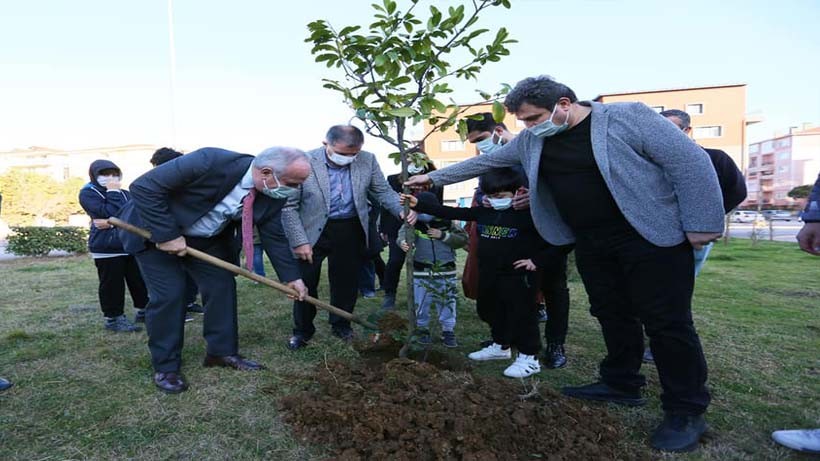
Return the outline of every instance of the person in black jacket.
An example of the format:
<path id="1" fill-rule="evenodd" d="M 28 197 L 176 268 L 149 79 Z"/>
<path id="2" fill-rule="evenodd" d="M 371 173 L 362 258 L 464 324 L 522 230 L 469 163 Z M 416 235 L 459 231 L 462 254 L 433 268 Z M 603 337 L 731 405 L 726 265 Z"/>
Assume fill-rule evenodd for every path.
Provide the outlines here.
<path id="1" fill-rule="evenodd" d="M 541 371 L 537 355 L 541 347 L 535 298 L 537 284 L 536 269 L 550 264 L 550 260 L 566 256 L 566 248 L 549 245 L 539 235 L 528 210 L 515 210 L 511 204 L 516 191 L 526 183 L 523 175 L 514 168 L 497 168 L 480 177 L 480 187 L 488 197 L 491 207 L 456 208 L 442 206 L 428 199 L 429 195 L 422 194 L 417 198 L 410 195 L 401 195 L 416 211 L 446 219 L 476 221 L 478 234 L 479 289 L 477 310 L 481 319 L 490 323 L 494 343 L 467 356 L 476 361 L 511 359 L 511 345 L 518 349 L 517 359 L 503 372 L 506 377 L 525 378 Z"/>
<path id="2" fill-rule="evenodd" d="M 133 332 L 142 330 L 130 322 L 124 313 L 124 302 L 125 286 L 127 283 L 136 312 L 135 321 L 143 321 L 145 315 L 144 310 L 148 302 L 147 290 L 135 258 L 125 252 L 116 230 L 108 224 L 107 219 L 117 214 L 130 199 L 129 192 L 121 188 L 122 172 L 116 164 L 107 160 L 95 160 L 89 167 L 90 182 L 83 186 L 79 194 L 79 203 L 92 220 L 88 243 L 88 247 L 98 272 L 99 284 L 98 292 L 101 308 L 105 318 L 104 329 L 116 332 Z"/>
<path id="3" fill-rule="evenodd" d="M 135 206 L 120 214 L 122 221 L 143 224 L 152 235 L 149 241 L 133 235 L 124 240 L 126 249 L 135 253 L 146 280 L 150 295 L 146 318 L 155 384 L 164 393 L 180 393 L 189 387 L 180 370 L 184 334 L 183 321 L 185 313 L 184 294 L 186 274 L 191 274 L 200 288 L 205 306 L 203 333 L 206 343 L 204 367 L 220 366 L 246 371 L 263 369 L 262 365 L 238 355 L 238 332 L 236 283 L 232 272 L 193 258 L 183 258 L 188 246 L 229 262 L 238 263 L 240 242 L 252 248 L 252 226 L 257 226 L 262 243 L 280 279 L 298 293 L 297 299 L 303 300 L 307 292 L 297 264 L 293 258 L 282 224 L 281 213 L 287 199 L 310 174 L 310 165 L 302 150 L 274 146 L 255 157 L 215 148 L 199 149 L 150 170 L 135 180 L 130 186 Z M 242 219 L 242 232 L 237 232 Z"/>

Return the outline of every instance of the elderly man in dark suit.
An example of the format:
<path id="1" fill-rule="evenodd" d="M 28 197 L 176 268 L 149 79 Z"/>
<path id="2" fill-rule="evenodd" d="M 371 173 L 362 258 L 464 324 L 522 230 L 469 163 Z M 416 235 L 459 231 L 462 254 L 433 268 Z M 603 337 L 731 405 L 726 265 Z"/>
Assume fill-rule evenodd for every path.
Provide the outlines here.
<path id="1" fill-rule="evenodd" d="M 295 149 L 274 146 L 255 157 L 215 148 L 204 148 L 165 163 L 137 178 L 131 186 L 135 209 L 121 214 L 122 219 L 146 227 L 152 234 L 151 241 L 124 241 L 127 251 L 135 253 L 148 287 L 150 300 L 146 310 L 146 323 L 156 386 L 167 394 L 185 391 L 188 385 L 180 371 L 185 311 L 184 294 L 186 274 L 190 274 L 199 286 L 206 304 L 203 331 L 207 346 L 204 367 L 219 366 L 242 370 L 259 370 L 262 365 L 238 355 L 236 282 L 232 273 L 193 258 L 180 258 L 189 246 L 224 260 L 238 262 L 238 222 L 242 221 L 242 245 L 252 242 L 247 232 L 256 224 L 264 247 L 280 279 L 296 290 L 302 300 L 307 292 L 298 268 L 293 260 L 281 223 L 281 211 L 287 199 L 310 174 L 310 166 L 304 152 Z"/>
<path id="2" fill-rule="evenodd" d="M 385 209 L 393 215 L 404 219 L 398 195 L 388 184 L 374 155 L 361 149 L 365 138 L 357 127 L 337 125 L 330 128 L 322 147 L 307 153 L 311 166 L 311 173 L 301 186 L 298 193 L 289 199 L 282 216 L 285 230 L 294 254 L 300 261 L 302 276 L 312 296 L 316 296 L 323 259 L 329 258 L 329 278 L 331 304 L 352 313 L 357 297 L 358 278 L 369 230 L 368 201 Z M 315 333 L 313 322 L 317 311 L 313 305 L 297 301 L 294 305 L 294 326 L 293 335 L 288 342 L 288 349 L 295 350 L 304 347 Z M 334 335 L 346 341 L 353 339 L 349 321 L 330 313 L 330 322 Z M 415 223 L 415 213 L 411 211 L 406 219 L 410 222 Z"/>

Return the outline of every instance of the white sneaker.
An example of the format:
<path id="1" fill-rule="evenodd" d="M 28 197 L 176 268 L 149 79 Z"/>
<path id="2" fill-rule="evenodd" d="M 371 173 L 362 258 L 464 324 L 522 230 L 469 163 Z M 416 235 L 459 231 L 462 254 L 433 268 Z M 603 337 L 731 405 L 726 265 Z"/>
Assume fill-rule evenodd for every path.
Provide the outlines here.
<path id="1" fill-rule="evenodd" d="M 519 353 L 515 361 L 506 369 L 505 369 L 503 374 L 508 377 L 515 378 L 521 378 L 528 377 L 541 371 L 540 363 L 535 355 L 528 355 Z"/>
<path id="2" fill-rule="evenodd" d="M 508 347 L 505 351 L 500 344 L 493 343 L 493 344 L 475 352 L 468 354 L 468 358 L 473 360 L 480 361 L 496 360 L 511 359 L 511 351 Z"/>
<path id="3" fill-rule="evenodd" d="M 780 430 L 772 433 L 772 438 L 778 443 L 789 448 L 800 451 L 810 453 L 820 453 L 820 428 L 816 429 L 800 430 Z"/>

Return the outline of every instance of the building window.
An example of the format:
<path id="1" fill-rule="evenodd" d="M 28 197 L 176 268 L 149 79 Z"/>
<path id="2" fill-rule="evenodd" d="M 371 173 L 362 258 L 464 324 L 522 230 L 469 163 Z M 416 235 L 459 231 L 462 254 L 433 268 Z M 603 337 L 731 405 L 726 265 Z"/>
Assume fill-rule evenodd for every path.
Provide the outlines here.
<path id="1" fill-rule="evenodd" d="M 755 168 L 757 165 L 757 157 L 751 157 L 749 161 L 749 168 Z"/>
<path id="2" fill-rule="evenodd" d="M 777 154 L 777 159 L 781 161 L 786 161 L 790 160 L 790 152 L 781 152 Z"/>
<path id="3" fill-rule="evenodd" d="M 701 126 L 699 127 L 693 127 L 693 137 L 696 139 L 713 138 L 722 137 L 722 126 Z"/>
<path id="4" fill-rule="evenodd" d="M 665 109 L 665 107 L 661 105 L 662 106 L 650 106 L 651 109 L 659 113 L 664 111 Z"/>
<path id="5" fill-rule="evenodd" d="M 778 167 L 778 173 L 786 173 L 790 170 L 789 169 L 788 165 L 782 165 Z"/>
<path id="6" fill-rule="evenodd" d="M 441 142 L 441 150 L 444 152 L 451 152 L 464 151 L 464 143 L 459 140 L 446 140 Z"/>
<path id="7" fill-rule="evenodd" d="M 697 104 L 688 104 L 686 105 L 686 109 L 685 111 L 690 115 L 698 115 L 703 114 L 703 104 L 699 103 Z"/>
<path id="8" fill-rule="evenodd" d="M 753 144 L 749 146 L 749 153 L 751 154 L 755 154 L 759 152 L 760 150 L 760 144 Z"/>
<path id="9" fill-rule="evenodd" d="M 764 152 L 769 152 L 773 150 L 773 143 L 770 139 L 769 141 L 762 142 L 761 149 Z"/>

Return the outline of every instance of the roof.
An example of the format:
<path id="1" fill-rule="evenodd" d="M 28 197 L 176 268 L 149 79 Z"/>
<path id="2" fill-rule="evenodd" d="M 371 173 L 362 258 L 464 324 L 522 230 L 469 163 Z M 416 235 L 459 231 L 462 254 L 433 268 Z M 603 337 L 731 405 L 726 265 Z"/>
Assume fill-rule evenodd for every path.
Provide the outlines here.
<path id="1" fill-rule="evenodd" d="M 670 92 L 685 91 L 722 88 L 739 87 L 746 86 L 746 83 L 734 83 L 736 84 L 712 85 L 708 86 L 688 87 L 668 88 L 647 90 L 643 90 L 609 93 L 602 93 L 595 98 L 595 101 L 599 101 L 600 99 L 605 97 L 638 94 L 640 94 Z"/>

